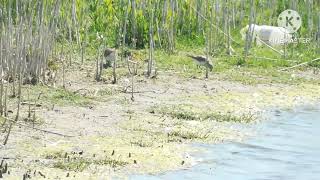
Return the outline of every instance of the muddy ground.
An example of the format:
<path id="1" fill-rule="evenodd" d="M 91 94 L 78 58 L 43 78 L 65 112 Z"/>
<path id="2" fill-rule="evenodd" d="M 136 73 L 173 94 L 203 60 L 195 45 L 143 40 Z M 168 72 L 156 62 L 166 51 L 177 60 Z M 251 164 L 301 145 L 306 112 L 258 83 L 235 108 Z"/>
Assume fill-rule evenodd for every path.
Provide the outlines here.
<path id="1" fill-rule="evenodd" d="M 201 153 L 204 149 L 194 148 L 191 143 L 220 143 L 224 141 L 240 141 L 255 134 L 249 127 L 251 123 L 259 123 L 260 120 L 267 119 L 268 112 L 272 110 L 291 108 L 306 103 L 316 103 L 319 98 L 320 86 L 316 84 L 304 83 L 292 85 L 280 84 L 266 84 L 248 85 L 221 79 L 219 75 L 211 74 L 210 78 L 205 80 L 202 76 L 196 77 L 185 77 L 173 72 L 160 71 L 158 77 L 150 79 L 140 75 L 134 77 L 134 98 L 131 97 L 131 77 L 124 75 L 120 77 L 117 84 L 111 84 L 111 77 L 106 75 L 103 82 L 94 82 L 94 71 L 87 72 L 85 67 L 76 65 L 66 73 L 66 90 L 75 95 L 79 103 L 75 103 L 63 96 L 57 97 L 54 102 L 46 99 L 46 92 L 40 105 L 36 110 L 39 123 L 34 126 L 38 129 L 32 129 L 32 123 L 23 121 L 23 117 L 26 113 L 28 107 L 24 105 L 20 123 L 14 125 L 7 146 L 0 146 L 0 158 L 4 159 L 2 165 L 3 169 L 7 163 L 9 172 L 1 174 L 6 179 L 20 179 L 24 176 L 39 179 L 45 178 L 50 179 L 109 179 L 113 177 L 127 178 L 130 174 L 141 173 L 157 173 L 165 171 L 189 167 L 202 161 L 191 156 L 195 153 Z M 8 133 L 5 125 L 0 133 L 2 138 Z M 60 81 L 55 87 L 62 87 Z"/>

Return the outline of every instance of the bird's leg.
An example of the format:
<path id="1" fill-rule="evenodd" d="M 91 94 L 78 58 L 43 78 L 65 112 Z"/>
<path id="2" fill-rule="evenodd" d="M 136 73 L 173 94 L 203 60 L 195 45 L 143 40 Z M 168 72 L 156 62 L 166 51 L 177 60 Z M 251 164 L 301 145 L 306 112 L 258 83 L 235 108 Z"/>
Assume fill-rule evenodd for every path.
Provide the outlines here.
<path id="1" fill-rule="evenodd" d="M 206 65 L 206 71 L 205 78 L 208 79 L 208 67 Z"/>

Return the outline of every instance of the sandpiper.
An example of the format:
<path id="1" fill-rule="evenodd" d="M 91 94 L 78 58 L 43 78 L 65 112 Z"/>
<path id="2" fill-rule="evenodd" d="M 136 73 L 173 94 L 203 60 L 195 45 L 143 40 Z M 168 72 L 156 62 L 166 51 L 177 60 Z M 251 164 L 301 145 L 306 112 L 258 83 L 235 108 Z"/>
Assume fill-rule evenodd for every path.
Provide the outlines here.
<path id="1" fill-rule="evenodd" d="M 104 52 L 104 57 L 106 60 L 105 68 L 111 67 L 113 66 L 112 64 L 114 60 L 116 57 L 116 49 L 110 48 L 106 48 Z"/>
<path id="2" fill-rule="evenodd" d="M 204 56 L 200 56 L 186 55 L 191 58 L 197 63 L 198 67 L 201 66 L 205 66 L 205 67 L 210 69 L 211 72 L 213 70 L 213 66 L 209 60 Z"/>

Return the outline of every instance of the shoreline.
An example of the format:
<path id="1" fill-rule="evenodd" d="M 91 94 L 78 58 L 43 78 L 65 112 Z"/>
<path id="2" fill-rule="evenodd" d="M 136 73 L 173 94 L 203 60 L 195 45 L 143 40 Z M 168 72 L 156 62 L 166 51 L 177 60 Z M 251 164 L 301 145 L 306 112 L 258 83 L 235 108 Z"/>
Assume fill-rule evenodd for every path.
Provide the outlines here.
<path id="1" fill-rule="evenodd" d="M 256 123 L 263 118 L 268 109 L 275 107 L 282 109 L 292 108 L 312 101 L 316 102 L 320 97 L 317 93 L 320 89 L 318 85 L 307 84 L 296 85 L 273 84 L 245 85 L 240 83 L 211 79 L 207 80 L 189 79 L 167 75 L 160 75 L 156 81 L 140 77 L 137 81 L 136 89 L 147 92 L 135 94 L 135 102 L 130 102 L 130 94 L 118 93 L 107 96 L 93 104 L 93 108 L 72 106 L 56 106 L 50 110 L 42 110 L 40 114 L 46 123 L 40 127 L 78 136 L 74 138 L 62 138 L 38 132 L 15 130 L 7 150 L 0 149 L 5 155 L 10 154 L 17 157 L 29 157 L 31 162 L 18 163 L 12 162 L 19 169 L 13 168 L 10 177 L 19 177 L 29 168 L 42 173 L 49 177 L 58 176 L 62 178 L 68 175 L 75 178 L 80 177 L 86 178 L 119 176 L 125 177 L 130 174 L 139 173 L 158 173 L 190 167 L 194 163 L 191 157 L 185 157 L 191 152 L 200 150 L 190 147 L 190 143 L 220 143 L 224 141 L 241 141 L 251 134 L 232 127 L 235 123 Z M 120 81 L 120 86 L 124 86 L 125 81 Z M 27 134 L 32 134 L 32 137 L 23 137 Z M 107 88 L 119 88 L 112 85 Z M 96 86 L 104 87 L 104 84 Z"/>

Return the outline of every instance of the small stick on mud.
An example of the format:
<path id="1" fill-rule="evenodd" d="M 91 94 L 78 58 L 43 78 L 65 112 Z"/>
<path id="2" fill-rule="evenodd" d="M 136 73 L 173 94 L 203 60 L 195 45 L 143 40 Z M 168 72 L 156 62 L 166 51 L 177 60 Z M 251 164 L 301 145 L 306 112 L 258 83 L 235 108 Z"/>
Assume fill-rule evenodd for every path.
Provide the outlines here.
<path id="1" fill-rule="evenodd" d="M 96 81 L 100 81 L 100 75 L 99 71 L 100 67 L 99 69 L 99 63 L 98 58 L 97 56 L 96 63 L 96 70 L 95 79 Z"/>
<path id="2" fill-rule="evenodd" d="M 62 46 L 60 54 L 60 61 L 62 65 L 62 85 L 64 90 L 66 88 L 65 81 L 65 68 L 66 64 L 65 63 L 65 59 L 63 59 L 63 46 Z"/>
<path id="3" fill-rule="evenodd" d="M 151 90 L 145 91 L 141 91 L 127 92 L 126 90 L 121 92 L 124 93 L 133 93 L 137 94 L 144 93 L 149 93 L 164 94 L 165 93 L 170 89 L 168 88 L 162 91 L 163 92 Z"/>
<path id="4" fill-rule="evenodd" d="M 37 104 L 29 102 L 21 102 L 21 106 L 22 105 L 35 106 L 40 107 L 43 105 L 38 103 L 39 104 Z M 29 112 L 31 112 L 30 108 L 28 106 L 28 118 L 29 116 Z"/>
<path id="5" fill-rule="evenodd" d="M 1 75 L 0 84 L 0 114 L 2 117 L 3 113 L 3 101 L 4 87 L 3 72 L 2 65 L 0 68 L 0 77 Z M 1 54 L 1 50 L 0 53 Z M 0 56 L 1 58 L 1 55 Z"/>
<path id="6" fill-rule="evenodd" d="M 116 62 L 117 56 L 115 52 L 115 58 L 113 60 L 113 79 L 112 83 L 115 84 L 117 83 L 116 66 Z"/>
<path id="7" fill-rule="evenodd" d="M 8 83 L 5 87 L 4 102 L 4 116 L 7 117 L 8 115 L 8 110 L 7 107 L 8 109 L 7 105 L 8 93 L 8 85 L 9 87 Z"/>
<path id="8" fill-rule="evenodd" d="M 31 103 L 28 103 L 28 119 L 32 118 L 31 117 L 31 106 L 32 104 Z M 30 83 L 28 86 L 27 92 L 27 96 L 28 102 L 31 102 L 30 101 Z M 20 103 L 23 105 L 24 105 L 24 102 Z"/>
<path id="9" fill-rule="evenodd" d="M 66 89 L 65 82 L 65 64 L 63 60 L 62 62 L 62 68 L 63 66 L 62 70 L 63 84 L 63 89 Z"/>
<path id="10" fill-rule="evenodd" d="M 131 73 L 131 88 L 132 86 L 131 91 L 131 100 L 134 101 L 134 75 L 135 74 Z"/>
<path id="11" fill-rule="evenodd" d="M 136 75 L 137 69 L 137 62 L 131 60 L 129 59 L 133 57 L 130 54 L 127 58 L 128 68 L 129 73 L 131 76 L 131 100 L 134 101 L 134 76 Z M 130 65 L 131 64 L 133 68 L 133 71 L 131 70 Z"/>
<path id="12" fill-rule="evenodd" d="M 35 101 L 33 105 L 33 119 L 32 117 L 33 129 L 35 127 L 36 115 L 36 108 L 38 104 L 37 102 L 39 101 L 42 94 L 42 92 L 40 92 L 37 99 Z"/>
<path id="13" fill-rule="evenodd" d="M 14 122 L 11 122 L 9 128 L 8 132 L 5 139 L 3 143 L 4 146 L 7 144 L 11 131 L 13 123 Z"/>
<path id="14" fill-rule="evenodd" d="M 35 130 L 43 132 L 49 134 L 58 135 L 56 136 L 70 137 L 68 138 L 72 137 L 76 137 L 71 135 L 67 135 L 60 133 L 51 131 L 38 128 L 34 127 L 31 127 L 27 125 L 17 122 L 16 123 L 13 119 L 5 118 L 11 123 L 9 129 L 7 136 L 5 140 L 5 143 L 3 144 L 4 146 L 7 142 L 8 137 L 9 139 L 9 135 L 13 125 L 16 124 L 20 126 L 21 126 Z"/>

